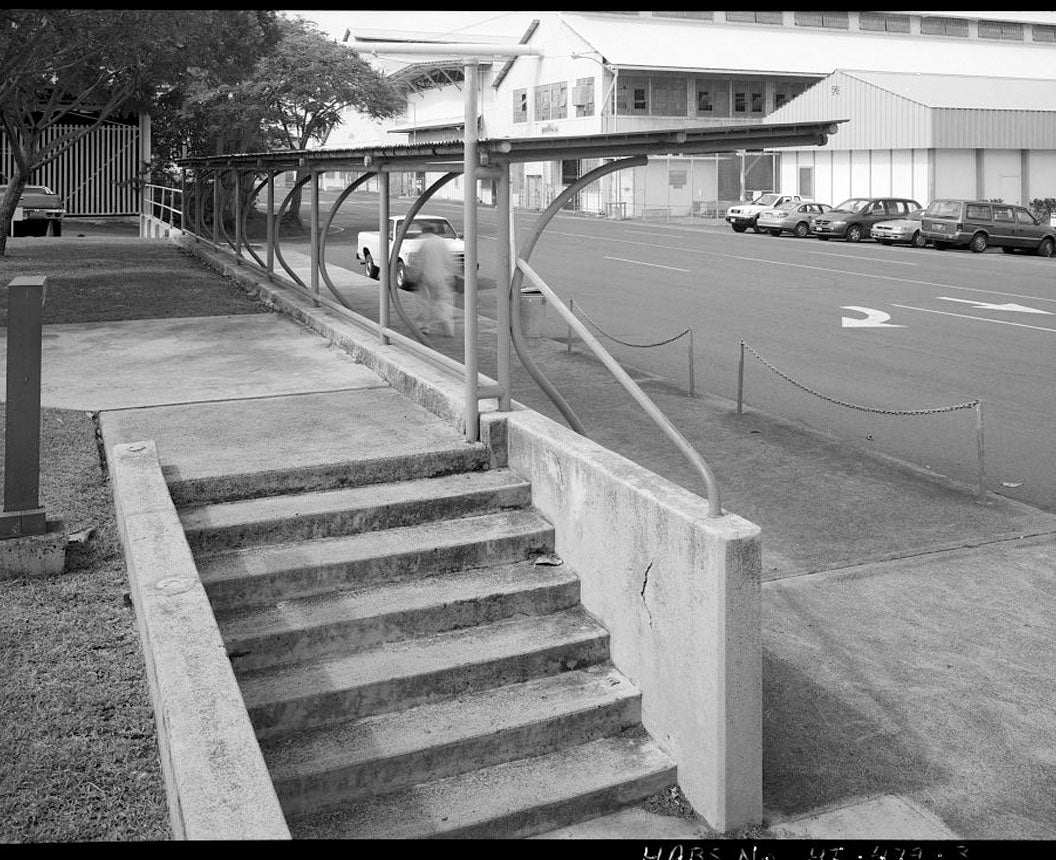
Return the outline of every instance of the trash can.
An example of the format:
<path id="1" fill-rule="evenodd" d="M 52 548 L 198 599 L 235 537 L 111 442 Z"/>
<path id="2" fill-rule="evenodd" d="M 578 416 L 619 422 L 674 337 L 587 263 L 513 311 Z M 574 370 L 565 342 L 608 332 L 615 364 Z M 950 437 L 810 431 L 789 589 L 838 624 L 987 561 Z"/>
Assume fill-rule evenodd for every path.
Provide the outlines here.
<path id="1" fill-rule="evenodd" d="M 545 297 L 540 290 L 530 286 L 521 288 L 521 329 L 524 337 L 543 337 L 543 326 L 545 315 Z"/>

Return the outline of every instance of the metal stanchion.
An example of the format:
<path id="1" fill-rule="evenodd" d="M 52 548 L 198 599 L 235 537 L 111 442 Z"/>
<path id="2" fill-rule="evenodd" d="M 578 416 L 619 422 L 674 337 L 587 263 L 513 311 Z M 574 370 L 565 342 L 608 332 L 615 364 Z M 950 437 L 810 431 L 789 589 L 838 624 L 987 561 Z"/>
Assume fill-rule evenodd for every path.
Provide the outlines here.
<path id="1" fill-rule="evenodd" d="M 737 414 L 742 414 L 743 408 L 743 390 L 744 368 L 744 357 L 745 343 L 743 339 L 740 342 L 740 354 L 738 368 L 737 395 Z"/>
<path id="2" fill-rule="evenodd" d="M 694 348 L 693 329 L 689 328 L 688 347 L 689 393 L 691 397 L 695 397 L 695 379 L 694 356 Z"/>
<path id="3" fill-rule="evenodd" d="M 980 502 L 985 502 L 986 496 L 986 483 L 984 449 L 984 437 L 983 404 L 981 400 L 976 402 L 975 408 L 976 416 L 976 430 L 977 446 L 978 468 L 978 497 Z"/>

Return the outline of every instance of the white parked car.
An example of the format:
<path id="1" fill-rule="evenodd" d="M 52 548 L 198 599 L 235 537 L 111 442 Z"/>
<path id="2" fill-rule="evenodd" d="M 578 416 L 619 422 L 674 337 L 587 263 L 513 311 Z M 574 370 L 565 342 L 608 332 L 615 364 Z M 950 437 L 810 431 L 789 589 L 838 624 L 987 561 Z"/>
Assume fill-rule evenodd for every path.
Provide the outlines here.
<path id="1" fill-rule="evenodd" d="M 875 240 L 885 245 L 896 243 L 906 243 L 918 248 L 926 246 L 927 242 L 922 232 L 922 218 L 924 210 L 920 209 L 899 219 L 878 222 L 871 227 L 870 235 Z"/>
<path id="2" fill-rule="evenodd" d="M 458 274 L 455 287 L 460 290 L 462 277 L 464 273 L 465 251 L 463 239 L 447 219 L 439 216 L 418 215 L 412 221 L 401 245 L 399 258 L 392 274 L 393 281 L 398 288 L 403 289 L 414 281 L 408 275 L 409 264 L 421 245 L 422 223 L 427 221 L 434 226 L 434 230 L 447 244 L 455 261 Z M 357 259 L 362 262 L 365 274 L 372 278 L 378 278 L 379 270 L 376 262 L 379 258 L 379 241 L 378 230 L 361 232 L 357 235 L 356 244 Z M 389 218 L 389 243 L 393 241 L 404 216 L 396 215 Z"/>
<path id="3" fill-rule="evenodd" d="M 740 203 L 727 209 L 725 215 L 725 219 L 735 232 L 743 233 L 750 227 L 757 232 L 761 232 L 757 222 L 759 214 L 765 210 L 777 207 L 787 202 L 798 201 L 805 199 L 799 195 L 768 193 L 762 195 L 752 202 Z"/>

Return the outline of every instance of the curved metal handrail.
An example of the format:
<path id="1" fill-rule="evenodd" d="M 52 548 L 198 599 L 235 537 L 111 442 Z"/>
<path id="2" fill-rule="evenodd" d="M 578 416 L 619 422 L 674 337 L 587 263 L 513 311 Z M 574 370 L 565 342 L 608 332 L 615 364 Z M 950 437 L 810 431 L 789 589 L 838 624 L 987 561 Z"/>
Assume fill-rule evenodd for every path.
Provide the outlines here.
<path id="1" fill-rule="evenodd" d="M 268 179 L 266 176 L 250 193 L 245 207 L 242 214 L 242 222 L 241 233 L 244 238 L 247 234 L 248 217 L 254 202 L 259 193 L 268 184 Z M 254 259 L 262 268 L 266 268 L 266 264 L 260 257 L 253 248 L 250 242 L 246 239 L 245 244 L 245 248 Z"/>
<path id="2" fill-rule="evenodd" d="M 722 516 L 721 500 L 717 483 L 711 468 L 697 451 L 615 360 L 524 259 L 518 259 L 516 264 L 519 271 L 525 274 L 587 345 L 654 421 L 665 435 L 674 443 L 701 475 L 706 486 L 710 517 Z"/>

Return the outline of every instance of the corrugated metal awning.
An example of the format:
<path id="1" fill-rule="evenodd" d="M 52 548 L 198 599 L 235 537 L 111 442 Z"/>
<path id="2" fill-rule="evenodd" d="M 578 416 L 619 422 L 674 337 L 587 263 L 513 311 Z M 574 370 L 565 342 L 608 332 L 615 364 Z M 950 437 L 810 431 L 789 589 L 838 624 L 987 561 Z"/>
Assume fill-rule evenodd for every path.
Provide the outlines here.
<path id="1" fill-rule="evenodd" d="M 843 120 L 820 121 L 729 126 L 690 127 L 589 135 L 562 136 L 550 135 L 527 138 L 491 138 L 478 140 L 477 147 L 481 164 L 531 162 L 581 158 L 618 158 L 639 155 L 694 154 L 822 145 Z M 414 164 L 434 163 L 448 170 L 462 160 L 464 152 L 463 141 L 455 141 L 373 146 L 352 149 L 291 150 L 178 159 L 176 163 L 182 167 L 288 170 L 306 167 L 326 169 L 387 166 L 396 170 L 401 163 Z"/>

